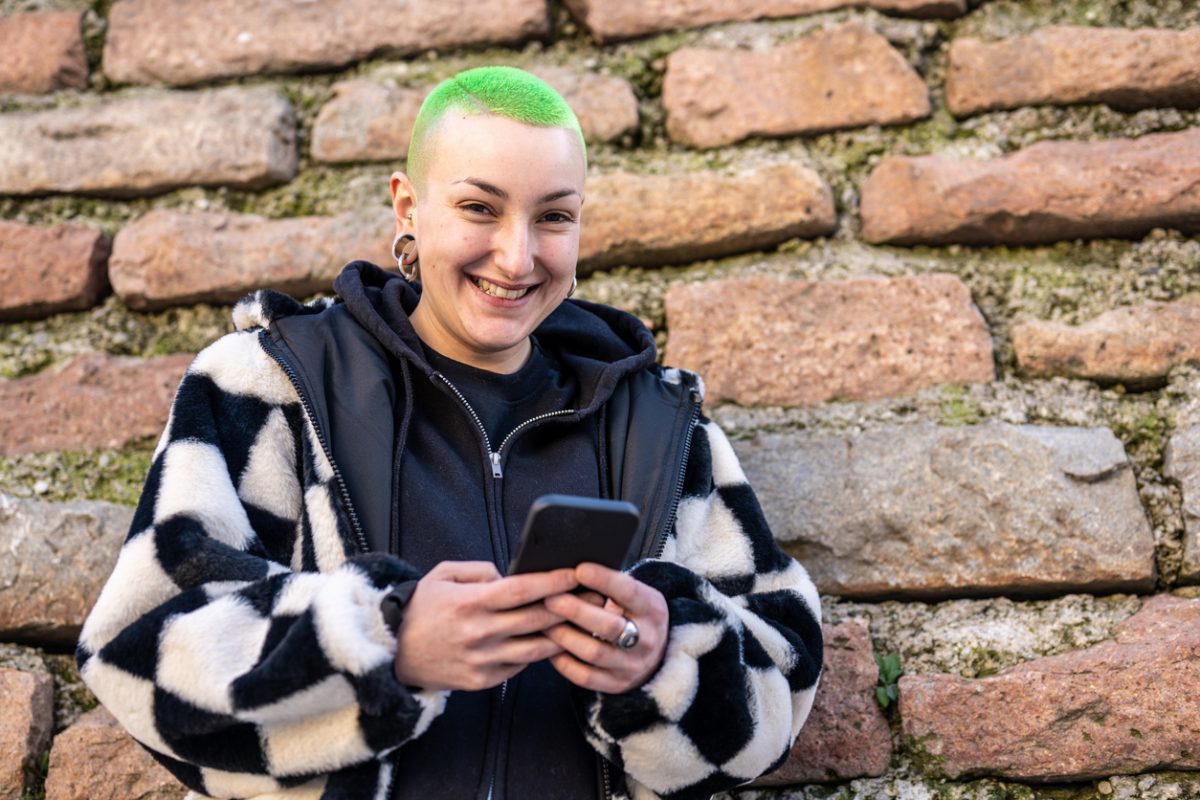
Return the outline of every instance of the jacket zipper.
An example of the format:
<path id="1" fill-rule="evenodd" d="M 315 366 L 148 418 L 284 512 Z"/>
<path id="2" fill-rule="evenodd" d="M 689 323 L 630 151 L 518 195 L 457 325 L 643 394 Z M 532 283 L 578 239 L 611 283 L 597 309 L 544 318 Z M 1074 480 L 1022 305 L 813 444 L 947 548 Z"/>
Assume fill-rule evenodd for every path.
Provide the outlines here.
<path id="1" fill-rule="evenodd" d="M 577 409 L 568 409 L 540 414 L 533 417 L 521 423 L 508 433 L 495 451 L 492 450 L 489 436 L 478 415 L 462 393 L 458 389 L 445 375 L 439 372 L 434 372 L 433 376 L 441 380 L 457 397 L 466 409 L 478 428 L 489 454 L 489 460 L 493 478 L 498 479 L 503 478 L 503 471 L 501 463 L 501 454 L 505 447 L 515 435 L 528 426 L 549 418 L 577 413 Z"/>
<path id="2" fill-rule="evenodd" d="M 664 521 L 664 525 L 656 533 L 644 552 L 644 557 L 655 558 L 660 558 L 665 547 L 667 537 L 676 519 L 678 505 L 682 497 L 684 473 L 690 456 L 693 429 L 698 418 L 701 405 L 701 400 L 694 390 L 691 394 L 692 404 L 687 424 L 684 430 L 684 444 L 678 464 L 672 497 L 668 515 Z"/>
<path id="3" fill-rule="evenodd" d="M 324 432 L 319 426 L 310 401 L 302 387 L 301 381 L 291 365 L 274 347 L 270 341 L 266 329 L 259 331 L 260 344 L 270 357 L 279 364 L 296 391 L 306 416 L 317 437 L 318 441 L 334 475 L 340 497 L 347 511 L 355 538 L 362 554 L 369 552 L 370 548 L 356 512 L 353 506 L 343 477 L 334 459 Z"/>

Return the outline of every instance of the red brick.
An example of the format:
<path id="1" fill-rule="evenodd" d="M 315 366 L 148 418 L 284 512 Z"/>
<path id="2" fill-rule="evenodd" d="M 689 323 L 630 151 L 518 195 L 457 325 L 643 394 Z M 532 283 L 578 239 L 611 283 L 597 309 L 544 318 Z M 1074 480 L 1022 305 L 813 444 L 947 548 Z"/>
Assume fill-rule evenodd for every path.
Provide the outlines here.
<path id="1" fill-rule="evenodd" d="M 63 365 L 31 376 L 0 381 L 0 456 L 37 452 L 118 448 L 136 439 L 158 435 L 164 427 L 174 393 L 192 356 L 181 354 L 142 359 L 94 353 L 75 358 Z"/>
<path id="2" fill-rule="evenodd" d="M 717 280 L 671 286 L 666 295 L 668 338 L 665 362 L 697 371 L 705 378 L 708 402 L 728 400 L 744 405 L 812 405 L 833 399 L 862 400 L 910 394 L 924 387 L 950 382 L 991 381 L 994 377 L 991 338 L 966 286 L 955 275 L 931 274 L 913 277 L 867 278 L 822 282 L 760 278 Z"/>
<path id="3" fill-rule="evenodd" d="M 51 192 L 76 192 L 123 196 L 146 195 L 185 185 L 217 185 L 258 188 L 288 181 L 297 172 L 294 113 L 288 101 L 274 89 L 233 87 L 208 91 L 131 94 L 78 107 L 0 115 L 0 194 L 24 195 Z"/>
<path id="4" fill-rule="evenodd" d="M 947 107 L 958 116 L 987 110 L 1015 108 L 1026 105 L 1102 102 L 1119 109 L 1132 110 L 1155 106 L 1195 107 L 1200 104 L 1200 27 L 1181 31 L 1144 29 L 1134 30 L 1064 25 L 1042 28 L 1028 35 L 989 43 L 967 37 L 957 39 L 951 44 L 946 82 Z"/>
<path id="5" fill-rule="evenodd" d="M 99 707 L 89 712 L 55 738 L 51 752 L 49 773 L 45 786 L 47 800 L 180 800 L 187 792 L 174 777 L 130 737 L 106 709 Z"/>
<path id="6" fill-rule="evenodd" d="M 674 0 L 564 0 L 570 11 L 601 42 L 630 38 L 654 33 L 699 27 L 719 23 L 794 16 L 850 7 L 867 7 L 886 12 L 921 17 L 956 17 L 966 12 L 966 0 L 759 0 L 732 3 L 727 0 L 689 0 L 685 3 Z"/>
<path id="7" fill-rule="evenodd" d="M 714 172 L 655 175 L 612 174 L 593 177 L 587 182 L 580 246 L 580 272 L 623 264 L 658 265 L 685 262 L 769 247 L 793 237 L 826 235 L 836 229 L 836 214 L 828 187 L 811 169 L 795 164 L 779 162 L 730 175 Z"/>
<path id="8" fill-rule="evenodd" d="M 811 712 L 785 763 L 775 771 L 755 781 L 755 786 L 771 786 L 877 776 L 887 772 L 892 750 L 890 728 L 874 694 L 879 675 L 866 619 L 854 619 L 835 625 L 823 625 L 824 653 L 823 672 Z"/>
<path id="9" fill-rule="evenodd" d="M 491 0 L 483 5 L 473 0 L 343 0 L 339 2 L 295 2 L 291 0 L 260 0 L 251 4 L 238 0 L 118 0 L 110 10 L 102 68 L 116 82 L 188 84 L 219 78 L 268 72 L 292 72 L 343 65 L 375 55 L 403 56 L 430 50 L 477 44 L 515 44 L 550 32 L 545 0 Z"/>
<path id="10" fill-rule="evenodd" d="M 6 288 L 0 296 L 0 321 L 41 317 L 61 311 L 86 309 L 94 305 L 107 286 L 106 267 L 110 244 L 102 231 L 84 225 L 69 223 L 52 227 L 38 227 L 0 220 L 0 284 Z"/>
<path id="11" fill-rule="evenodd" d="M 0 668 L 0 797 L 16 799 L 26 796 L 23 790 L 28 786 L 30 774 L 36 769 L 37 761 L 49 746 L 53 721 L 53 681 L 49 674 L 28 672 Z"/>
<path id="12" fill-rule="evenodd" d="M 36 94 L 71 88 L 86 88 L 88 70 L 81 29 L 82 13 L 73 11 L 50 11 L 12 14 L 0 18 L 0 42 L 5 43 L 0 49 L 0 93 Z"/>
<path id="13" fill-rule="evenodd" d="M 1013 327 L 1012 338 L 1019 366 L 1026 374 L 1034 376 L 1063 376 L 1139 385 L 1163 380 L 1171 366 L 1200 359 L 1200 296 L 1190 296 L 1173 303 L 1150 302 L 1135 306 L 1118 308 L 1078 326 L 1070 326 L 1059 322 L 1038 320 L 1021 323 Z"/>
<path id="14" fill-rule="evenodd" d="M 1037 781 L 1077 781 L 1162 769 L 1200 769 L 1200 717 L 1196 713 L 1196 687 L 1200 682 L 1200 602 L 1161 595 L 1147 600 L 1141 611 L 1121 624 L 1114 639 L 1087 649 L 1027 662 L 990 677 L 972 680 L 945 674 L 903 676 L 900 681 L 900 711 L 903 734 L 919 742 L 933 771 L 954 778 L 982 775 Z"/>
<path id="15" fill-rule="evenodd" d="M 1136 139 L 1119 139 L 1097 142 L 1045 141 L 1008 155 L 986 161 L 956 160 L 937 156 L 887 157 L 871 173 L 861 191 L 862 235 L 866 241 L 895 243 L 1036 244 L 1076 238 L 1141 236 L 1155 227 L 1200 231 L 1200 127 L 1179 132 L 1152 134 Z"/>
<path id="16" fill-rule="evenodd" d="M 401 88 L 366 79 L 356 79 L 335 84 L 336 97 L 321 109 L 314 126 L 312 152 L 315 160 L 330 162 L 345 162 L 401 159 L 407 155 L 409 136 L 421 103 L 430 88 Z M 638 104 L 628 81 L 613 76 L 576 72 L 555 66 L 531 69 L 561 93 L 578 115 L 586 140 L 591 142 L 612 140 L 636 128 L 638 121 Z"/>
<path id="17" fill-rule="evenodd" d="M 662 95 L 667 114 L 667 131 L 672 139 L 696 147 L 715 147 L 756 135 L 779 137 L 874 124 L 900 124 L 929 116 L 930 106 L 926 85 L 898 51 L 881 36 L 860 24 L 850 23 L 759 52 L 725 49 L 681 48 L 668 57 Z"/>
<path id="18" fill-rule="evenodd" d="M 155 209 L 116 235 L 109 270 L 113 289 L 129 307 L 141 310 L 201 302 L 230 303 L 258 288 L 272 288 L 301 296 L 328 289 L 346 262 L 360 257 L 385 266 L 395 263 L 389 255 L 393 220 L 391 208 L 376 208 L 366 212 L 348 213 L 333 217 L 304 217 L 270 220 L 257 216 L 226 213 L 184 213 Z"/>

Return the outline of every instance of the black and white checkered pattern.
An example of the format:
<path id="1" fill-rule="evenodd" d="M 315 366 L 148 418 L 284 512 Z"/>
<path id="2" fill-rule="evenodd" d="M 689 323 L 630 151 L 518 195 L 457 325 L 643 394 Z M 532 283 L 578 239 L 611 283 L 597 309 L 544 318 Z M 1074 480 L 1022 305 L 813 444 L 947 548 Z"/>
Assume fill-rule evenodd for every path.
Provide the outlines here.
<path id="1" fill-rule="evenodd" d="M 80 638 L 78 656 L 84 680 L 127 729 L 199 797 L 384 798 L 390 779 L 389 752 L 424 732 L 445 704 L 445 692 L 409 691 L 392 676 L 395 640 L 381 617 L 380 601 L 392 585 L 419 576 L 391 555 L 357 555 L 328 461 L 282 368 L 261 348 L 254 330 L 279 314 L 314 313 L 325 305 L 303 307 L 280 295 L 260 292 L 238 305 L 234 315 L 239 329 L 199 353 L 178 390 L 126 543 Z M 781 760 L 810 709 L 822 659 L 817 594 L 803 569 L 778 549 L 726 438 L 708 422 L 697 426 L 674 531 L 660 560 L 640 563 L 633 574 L 662 591 L 672 612 L 668 651 L 661 670 L 642 689 L 618 696 L 580 692 L 591 744 L 628 774 L 614 782 L 632 797 L 698 797 L 752 779 Z"/>

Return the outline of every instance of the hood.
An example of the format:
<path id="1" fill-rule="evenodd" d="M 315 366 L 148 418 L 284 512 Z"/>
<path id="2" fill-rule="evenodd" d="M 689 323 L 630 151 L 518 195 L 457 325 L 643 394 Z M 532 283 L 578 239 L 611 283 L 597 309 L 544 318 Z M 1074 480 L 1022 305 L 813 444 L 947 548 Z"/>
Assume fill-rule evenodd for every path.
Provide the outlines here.
<path id="1" fill-rule="evenodd" d="M 582 413 L 593 411 L 610 396 L 621 378 L 633 372 L 655 366 L 654 337 L 639 320 L 631 314 L 606 306 L 570 298 L 559 305 L 534 331 L 540 345 L 560 359 L 574 374 L 581 388 L 579 407 Z M 404 358 L 426 374 L 433 373 L 409 319 L 420 298 L 420 283 L 412 284 L 399 275 L 364 261 L 354 261 L 345 267 L 334 283 L 334 288 L 347 310 L 361 326 L 378 339 L 393 355 Z M 310 307 L 297 305 L 305 314 Z"/>

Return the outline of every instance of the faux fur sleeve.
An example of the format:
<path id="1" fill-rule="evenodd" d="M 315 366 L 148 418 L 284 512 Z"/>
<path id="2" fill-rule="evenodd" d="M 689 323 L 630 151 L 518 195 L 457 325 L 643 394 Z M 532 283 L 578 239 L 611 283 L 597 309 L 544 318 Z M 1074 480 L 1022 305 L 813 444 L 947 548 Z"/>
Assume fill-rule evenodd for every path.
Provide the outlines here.
<path id="1" fill-rule="evenodd" d="M 702 419 L 696 427 L 674 530 L 660 559 L 636 564 L 631 574 L 662 592 L 669 607 L 669 638 L 662 666 L 643 687 L 620 695 L 584 693 L 587 737 L 604 757 L 624 771 L 627 792 L 634 797 L 701 798 L 749 781 L 782 763 L 812 706 L 823 658 L 818 595 L 804 568 L 779 549 L 726 436 L 713 423 Z"/>
<path id="2" fill-rule="evenodd" d="M 425 730 L 444 705 L 444 693 L 408 691 L 392 675 L 395 639 L 382 617 L 379 603 L 391 585 L 416 577 L 415 571 L 393 556 L 353 556 L 339 512 L 334 476 L 307 423 L 292 385 L 249 332 L 230 334 L 202 352 L 191 365 L 177 393 L 130 530 L 113 573 L 84 626 L 76 655 L 84 680 L 115 717 L 187 786 L 209 797 L 245 797 L 305 786 L 312 797 L 345 781 L 361 787 L 386 785 L 388 767 L 378 758 Z"/>

